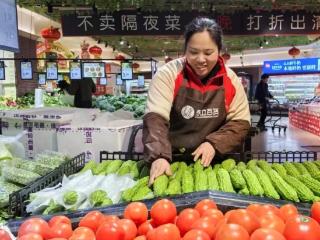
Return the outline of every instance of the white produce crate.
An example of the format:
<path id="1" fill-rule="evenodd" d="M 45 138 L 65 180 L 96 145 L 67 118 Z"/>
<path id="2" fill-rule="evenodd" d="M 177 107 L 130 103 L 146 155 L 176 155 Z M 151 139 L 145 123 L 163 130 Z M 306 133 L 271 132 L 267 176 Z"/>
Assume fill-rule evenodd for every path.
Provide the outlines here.
<path id="1" fill-rule="evenodd" d="M 106 126 L 94 126 L 86 127 L 70 125 L 60 126 L 57 133 L 58 151 L 66 154 L 71 155 L 75 154 L 79 152 L 86 152 L 86 161 L 91 160 L 100 161 L 100 151 L 104 150 L 109 151 L 127 151 L 130 138 L 132 130 L 135 126 L 142 124 L 142 120 L 117 120 L 106 123 Z"/>

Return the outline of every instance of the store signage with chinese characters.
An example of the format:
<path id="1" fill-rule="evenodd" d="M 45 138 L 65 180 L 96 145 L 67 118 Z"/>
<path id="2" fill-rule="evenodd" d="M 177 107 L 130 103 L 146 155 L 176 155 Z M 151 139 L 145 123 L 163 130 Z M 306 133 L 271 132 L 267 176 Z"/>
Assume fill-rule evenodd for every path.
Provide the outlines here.
<path id="1" fill-rule="evenodd" d="M 265 61 L 263 65 L 263 72 L 271 75 L 274 74 L 286 74 L 307 73 L 311 73 L 320 72 L 320 58 L 308 58 L 304 59 L 295 59 L 283 60 L 269 61 Z"/>
<path id="2" fill-rule="evenodd" d="M 122 11 L 111 13 L 103 13 L 99 14 L 89 13 L 81 13 L 69 15 L 62 15 L 62 30 L 64 36 L 81 36 L 104 35 L 181 35 L 184 31 L 187 24 L 194 18 L 198 16 L 205 16 L 216 19 L 223 29 L 224 35 L 244 35 L 291 34 L 300 35 L 311 34 L 319 34 L 320 30 L 320 12 L 311 12 L 302 11 L 243 11 L 230 14 L 208 13 L 194 11 L 190 12 L 148 12 Z"/>

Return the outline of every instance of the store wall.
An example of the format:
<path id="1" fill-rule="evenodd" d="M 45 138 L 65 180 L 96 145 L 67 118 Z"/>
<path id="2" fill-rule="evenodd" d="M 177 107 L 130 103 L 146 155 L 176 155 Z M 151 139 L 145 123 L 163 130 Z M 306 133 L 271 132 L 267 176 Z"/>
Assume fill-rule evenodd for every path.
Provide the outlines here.
<path id="1" fill-rule="evenodd" d="M 20 73 L 20 62 L 21 61 L 17 60 L 15 62 L 16 76 L 17 96 L 21 96 L 29 92 L 34 92 L 34 89 L 38 86 L 36 73 L 36 61 L 32 61 L 33 69 L 33 80 L 21 80 Z M 21 36 L 19 36 L 19 40 L 20 52 L 15 54 L 15 58 L 36 58 L 36 40 L 35 40 Z"/>

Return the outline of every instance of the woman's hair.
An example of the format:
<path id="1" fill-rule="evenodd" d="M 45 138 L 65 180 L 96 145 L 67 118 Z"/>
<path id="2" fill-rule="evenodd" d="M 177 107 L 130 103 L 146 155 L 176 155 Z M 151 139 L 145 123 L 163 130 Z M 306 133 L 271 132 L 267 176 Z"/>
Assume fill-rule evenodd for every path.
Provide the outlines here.
<path id="1" fill-rule="evenodd" d="M 261 75 L 261 79 L 264 79 L 262 80 L 269 78 L 269 75 L 265 73 Z"/>
<path id="2" fill-rule="evenodd" d="M 219 53 L 222 47 L 222 31 L 221 27 L 217 24 L 215 20 L 204 17 L 198 17 L 194 19 L 186 26 L 184 34 L 185 42 L 184 47 L 184 51 L 186 51 L 187 45 L 191 37 L 196 33 L 207 31 L 210 35 L 211 39 L 215 42 L 218 47 Z"/>

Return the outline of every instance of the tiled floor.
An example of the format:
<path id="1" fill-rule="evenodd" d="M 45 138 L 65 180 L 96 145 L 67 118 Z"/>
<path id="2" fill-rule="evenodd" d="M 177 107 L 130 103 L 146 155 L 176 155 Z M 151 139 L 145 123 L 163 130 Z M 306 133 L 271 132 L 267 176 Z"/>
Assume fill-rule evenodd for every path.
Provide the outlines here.
<path id="1" fill-rule="evenodd" d="M 289 125 L 288 122 L 288 118 L 281 118 L 281 120 L 277 123 L 288 127 L 285 133 L 282 128 L 280 132 L 276 128 L 273 132 L 270 127 L 267 128 L 268 130 L 258 134 L 252 138 L 252 152 L 261 151 L 314 151 L 318 152 L 318 156 L 320 156 L 320 137 Z M 258 118 L 254 115 L 253 120 L 255 120 Z"/>

